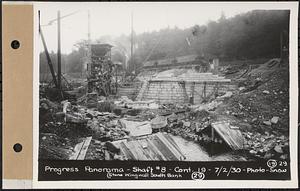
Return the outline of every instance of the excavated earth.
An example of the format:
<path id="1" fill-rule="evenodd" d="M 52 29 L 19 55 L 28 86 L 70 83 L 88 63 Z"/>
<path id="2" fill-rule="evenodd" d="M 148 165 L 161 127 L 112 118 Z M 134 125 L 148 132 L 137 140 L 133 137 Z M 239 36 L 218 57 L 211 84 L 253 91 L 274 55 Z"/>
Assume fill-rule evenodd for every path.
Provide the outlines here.
<path id="1" fill-rule="evenodd" d="M 245 139 L 245 149 L 238 155 L 244 155 L 246 159 L 266 158 L 287 159 L 289 155 L 289 74 L 288 63 L 281 63 L 274 59 L 264 64 L 261 64 L 250 70 L 241 65 L 240 69 L 237 65 L 234 72 L 224 72 L 225 78 L 231 78 L 233 82 L 238 85 L 238 90 L 227 94 L 220 99 L 213 100 L 212 102 L 194 106 L 186 104 L 166 104 L 160 105 L 158 109 L 136 109 L 124 107 L 116 106 L 111 99 L 100 97 L 101 104 L 94 107 L 84 105 L 85 96 L 79 99 L 78 104 L 74 103 L 67 110 L 67 114 L 62 114 L 63 107 L 61 103 L 44 99 L 40 103 L 40 134 L 39 139 L 40 143 L 39 156 L 42 159 L 68 159 L 74 152 L 74 147 L 86 137 L 93 137 L 86 152 L 85 159 L 97 160 L 105 160 L 109 154 L 111 159 L 124 160 L 122 156 L 108 152 L 106 142 L 129 138 L 129 131 L 121 125 L 117 120 L 125 118 L 135 121 L 149 121 L 153 119 L 157 116 L 164 116 L 167 120 L 167 125 L 161 130 L 183 138 L 191 142 L 198 143 L 198 133 L 212 122 L 223 118 L 231 119 L 232 123 L 240 128 Z"/>

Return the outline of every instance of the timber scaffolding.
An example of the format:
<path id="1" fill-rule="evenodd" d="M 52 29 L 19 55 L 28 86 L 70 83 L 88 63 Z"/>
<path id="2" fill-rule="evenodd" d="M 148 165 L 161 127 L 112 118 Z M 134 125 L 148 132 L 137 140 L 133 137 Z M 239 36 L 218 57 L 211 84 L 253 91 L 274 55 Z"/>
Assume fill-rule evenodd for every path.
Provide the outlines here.
<path id="1" fill-rule="evenodd" d="M 232 84 L 230 79 L 226 79 L 223 77 L 209 73 L 187 72 L 177 76 L 167 75 L 159 75 L 149 80 L 144 82 L 136 99 L 140 101 L 145 100 L 154 100 L 160 103 L 184 103 L 199 104 L 207 101 L 219 95 L 228 91 L 236 89 L 236 85 Z"/>
<path id="2" fill-rule="evenodd" d="M 88 85 L 88 91 L 89 93 L 93 92 L 97 92 L 100 95 L 107 96 L 112 93 L 112 79 L 114 66 L 111 60 L 111 50 L 112 46 L 109 44 L 91 44 L 91 59 L 87 66 L 87 71 L 88 77 L 87 75 Z"/>

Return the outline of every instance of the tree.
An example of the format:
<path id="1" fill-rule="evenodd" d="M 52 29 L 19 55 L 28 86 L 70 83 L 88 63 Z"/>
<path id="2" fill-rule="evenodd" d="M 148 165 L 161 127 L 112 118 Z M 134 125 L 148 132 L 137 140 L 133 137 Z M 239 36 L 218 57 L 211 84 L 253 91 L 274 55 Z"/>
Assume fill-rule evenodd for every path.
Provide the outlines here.
<path id="1" fill-rule="evenodd" d="M 284 31 L 289 35 L 289 16 L 290 12 L 286 10 L 256 10 L 240 14 L 230 18 L 226 18 L 225 14 L 221 13 L 220 18 L 216 21 L 210 21 L 206 24 L 201 26 L 197 25 L 184 29 L 180 29 L 176 27 L 172 28 L 168 27 L 157 31 L 147 32 L 140 34 L 134 34 L 134 54 L 130 59 L 131 35 L 124 35 L 114 38 L 110 36 L 103 36 L 95 41 L 99 43 L 108 43 L 113 45 L 112 54 L 112 60 L 124 63 L 128 60 L 128 71 L 130 74 L 135 68 L 138 72 L 142 67 L 145 61 L 172 58 L 192 54 L 204 55 L 207 58 L 211 58 L 218 57 L 222 59 L 232 60 L 239 59 L 268 58 L 280 56 L 280 36 Z M 81 73 L 82 69 L 83 59 L 86 55 L 87 50 L 86 41 L 79 41 L 75 46 L 76 47 L 70 54 L 65 56 L 67 72 Z M 45 59 L 45 55 L 41 52 L 40 58 L 41 62 L 40 66 L 41 72 L 45 72 L 47 68 L 47 63 Z M 51 52 L 51 58 L 56 66 L 56 55 Z M 288 46 L 288 39 L 283 42 Z"/>

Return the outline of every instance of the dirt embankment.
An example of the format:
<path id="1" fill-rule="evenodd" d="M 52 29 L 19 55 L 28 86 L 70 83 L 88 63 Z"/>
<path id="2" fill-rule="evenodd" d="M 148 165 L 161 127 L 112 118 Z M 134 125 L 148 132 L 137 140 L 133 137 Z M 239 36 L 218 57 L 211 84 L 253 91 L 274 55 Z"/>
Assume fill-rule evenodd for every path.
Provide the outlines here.
<path id="1" fill-rule="evenodd" d="M 273 59 L 256 68 L 246 71 L 245 74 L 243 70 L 236 74 L 234 80 L 238 83 L 239 89 L 232 97 L 226 100 L 217 108 L 216 112 L 220 114 L 233 116 L 238 120 L 243 131 L 247 142 L 246 147 L 251 153 L 260 157 L 269 158 L 273 157 L 277 158 L 285 159 L 288 157 L 289 147 L 289 67 L 289 63 L 281 63 L 279 59 Z"/>

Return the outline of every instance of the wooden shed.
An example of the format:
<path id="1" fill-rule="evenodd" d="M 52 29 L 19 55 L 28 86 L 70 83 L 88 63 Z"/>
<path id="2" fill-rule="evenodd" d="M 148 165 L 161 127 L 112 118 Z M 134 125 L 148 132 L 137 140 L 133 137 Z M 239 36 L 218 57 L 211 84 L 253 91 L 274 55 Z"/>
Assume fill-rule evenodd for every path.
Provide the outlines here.
<path id="1" fill-rule="evenodd" d="M 234 150 L 239 150 L 244 148 L 244 138 L 241 132 L 238 127 L 232 126 L 229 122 L 223 121 L 221 122 L 217 122 L 213 123 L 201 131 L 203 137 L 209 137 L 210 141 L 215 142 L 224 143 Z"/>

